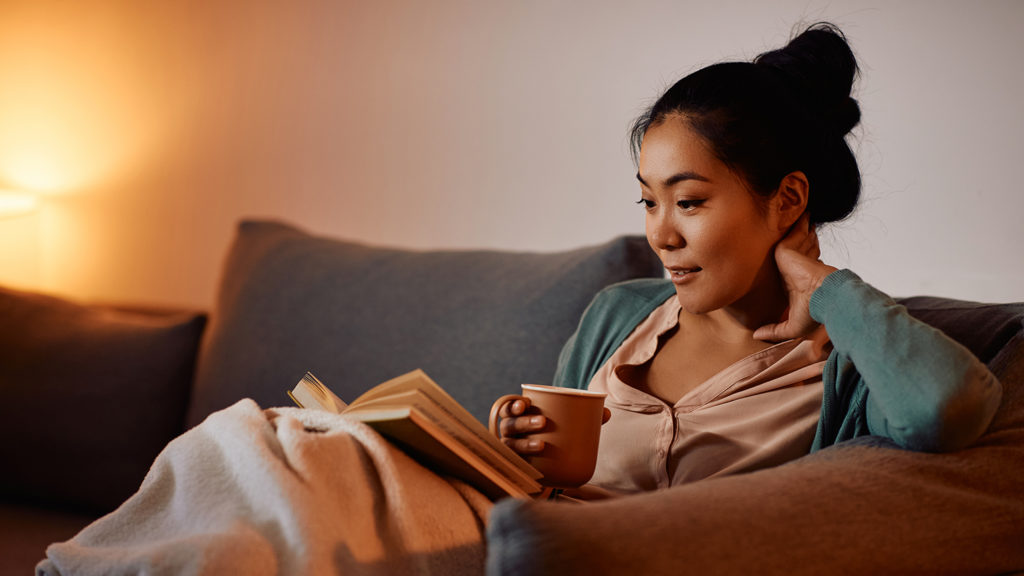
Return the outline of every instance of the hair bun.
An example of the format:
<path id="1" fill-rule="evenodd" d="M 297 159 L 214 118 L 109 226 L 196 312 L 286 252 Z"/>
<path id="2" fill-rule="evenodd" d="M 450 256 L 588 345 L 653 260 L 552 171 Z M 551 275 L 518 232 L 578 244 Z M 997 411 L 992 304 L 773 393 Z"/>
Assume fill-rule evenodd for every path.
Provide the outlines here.
<path id="1" fill-rule="evenodd" d="M 828 23 L 819 23 L 811 26 L 794 38 L 782 48 L 763 53 L 754 59 L 754 63 L 779 71 L 788 85 L 817 119 L 818 124 L 834 135 L 843 136 L 859 123 L 860 117 L 859 104 L 850 95 L 858 69 L 855 57 L 844 36 L 838 28 Z"/>
<path id="2" fill-rule="evenodd" d="M 856 99 L 847 96 L 835 109 L 828 119 L 826 118 L 836 134 L 843 136 L 850 132 L 859 122 L 861 115 L 859 105 Z"/>

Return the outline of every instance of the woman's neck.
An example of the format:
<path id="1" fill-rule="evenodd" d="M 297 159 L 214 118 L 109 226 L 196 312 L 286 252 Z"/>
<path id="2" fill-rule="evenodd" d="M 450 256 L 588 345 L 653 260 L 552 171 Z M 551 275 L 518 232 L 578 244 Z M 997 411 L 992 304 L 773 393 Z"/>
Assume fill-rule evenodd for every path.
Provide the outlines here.
<path id="1" fill-rule="evenodd" d="M 763 271 L 756 283 L 756 287 L 741 299 L 728 306 L 702 314 L 696 315 L 681 311 L 680 324 L 686 324 L 724 342 L 740 343 L 752 340 L 754 331 L 762 326 L 778 322 L 783 319 L 788 307 L 788 294 L 776 267 L 772 266 Z"/>

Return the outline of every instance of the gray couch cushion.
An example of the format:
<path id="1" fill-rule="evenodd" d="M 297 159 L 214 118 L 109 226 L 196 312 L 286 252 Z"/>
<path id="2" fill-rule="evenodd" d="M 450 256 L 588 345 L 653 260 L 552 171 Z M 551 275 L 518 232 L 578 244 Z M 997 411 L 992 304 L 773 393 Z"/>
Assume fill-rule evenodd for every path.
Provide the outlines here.
<path id="1" fill-rule="evenodd" d="M 0 444 L 0 499 L 66 507 L 90 513 L 107 513 L 135 492 L 156 455 L 164 445 L 182 431 L 196 353 L 205 321 L 204 315 L 189 313 L 155 314 L 130 313 L 97 306 L 88 306 L 48 296 L 0 288 L 0 390 L 3 394 L 0 436 L 6 440 Z"/>
<path id="2" fill-rule="evenodd" d="M 985 360 L 1004 386 L 1003 401 L 987 433 L 973 447 L 947 455 L 900 451 L 881 438 L 865 437 L 837 445 L 779 467 L 581 506 L 557 503 L 505 500 L 492 509 L 488 531 L 488 574 L 670 574 L 683 570 L 697 574 L 998 574 L 1024 571 L 1024 474 L 1024 304 L 989 305 L 934 298 L 905 299 L 910 312 L 947 331 Z"/>
<path id="3" fill-rule="evenodd" d="M 1015 335 L 1024 328 L 1024 303 L 991 304 L 928 296 L 897 299 L 913 316 L 939 329 L 968 348 L 983 362 L 990 363 Z"/>
<path id="4" fill-rule="evenodd" d="M 494 251 L 413 251 L 375 247 L 312 235 L 277 222 L 242 222 L 226 260 L 214 316 L 202 348 L 189 416 L 190 425 L 246 396 L 266 407 L 288 403 L 286 393 L 308 369 L 348 401 L 375 384 L 420 367 L 483 421 L 491 402 L 500 394 L 514 392 L 522 382 L 550 383 L 561 347 L 594 294 L 607 284 L 637 277 L 661 275 L 662 267 L 642 237 L 621 237 L 601 245 L 556 253 L 517 253 Z"/>

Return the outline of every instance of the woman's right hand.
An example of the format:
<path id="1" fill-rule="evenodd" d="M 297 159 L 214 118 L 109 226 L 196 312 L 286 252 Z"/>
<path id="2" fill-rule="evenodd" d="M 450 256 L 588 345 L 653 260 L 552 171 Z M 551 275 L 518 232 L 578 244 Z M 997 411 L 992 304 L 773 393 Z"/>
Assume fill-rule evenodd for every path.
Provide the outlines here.
<path id="1" fill-rule="evenodd" d="M 810 300 L 812 295 L 822 283 L 826 277 L 838 269 L 822 262 L 817 234 L 814 227 L 810 222 L 809 213 L 805 212 L 774 249 L 774 256 L 788 295 L 789 305 L 784 319 L 777 323 L 763 326 L 757 329 L 752 336 L 756 339 L 775 342 L 808 336 L 820 325 L 810 315 Z"/>
<path id="2" fill-rule="evenodd" d="M 519 397 L 514 400 L 505 402 L 499 409 L 498 414 L 500 421 L 499 428 L 501 440 L 514 451 L 522 455 L 532 455 L 539 454 L 544 448 L 544 442 L 537 438 L 533 438 L 529 436 L 543 430 L 546 425 L 546 418 L 542 415 L 535 413 L 528 413 L 530 406 L 530 399 L 523 397 Z"/>

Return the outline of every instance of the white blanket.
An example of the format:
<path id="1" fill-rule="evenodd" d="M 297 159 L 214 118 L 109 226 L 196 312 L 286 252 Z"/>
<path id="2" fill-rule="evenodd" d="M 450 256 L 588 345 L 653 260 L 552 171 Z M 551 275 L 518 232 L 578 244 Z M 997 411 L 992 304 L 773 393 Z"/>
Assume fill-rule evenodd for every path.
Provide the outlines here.
<path id="1" fill-rule="evenodd" d="M 459 481 L 439 477 L 397 450 L 364 424 L 326 413 L 288 408 L 261 410 L 252 400 L 244 400 L 218 413 L 170 443 L 156 460 L 138 492 L 115 511 L 93 523 L 69 541 L 51 545 L 36 572 L 41 575 L 74 574 L 482 574 L 484 562 L 483 533 L 490 501 Z"/>

